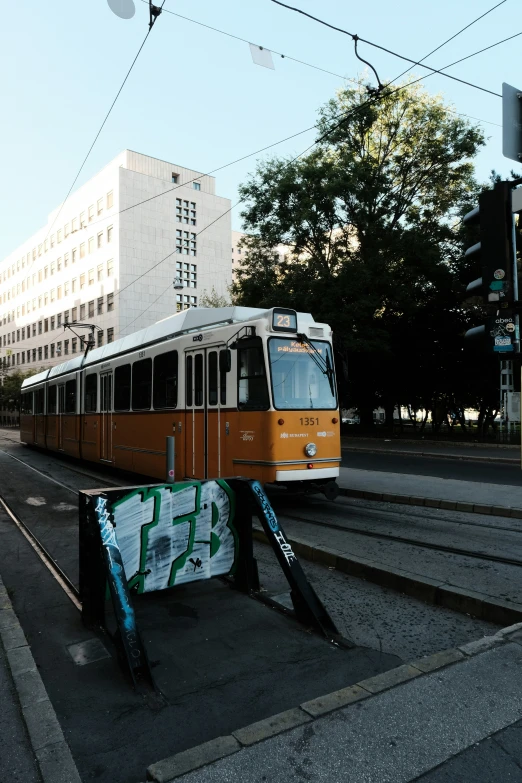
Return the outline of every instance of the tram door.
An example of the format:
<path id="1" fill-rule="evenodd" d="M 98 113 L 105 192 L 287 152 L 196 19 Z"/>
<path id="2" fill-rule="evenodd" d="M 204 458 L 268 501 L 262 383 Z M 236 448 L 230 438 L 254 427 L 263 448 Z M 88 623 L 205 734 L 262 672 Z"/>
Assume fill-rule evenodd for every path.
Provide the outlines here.
<path id="1" fill-rule="evenodd" d="M 187 352 L 185 356 L 186 401 L 185 448 L 187 477 L 194 478 L 207 478 L 207 441 L 205 375 L 205 349 Z"/>
<path id="2" fill-rule="evenodd" d="M 58 387 L 58 424 L 57 447 L 59 450 L 63 450 L 64 434 L 64 425 L 65 403 L 65 384 L 60 384 Z"/>
<path id="3" fill-rule="evenodd" d="M 100 375 L 100 460 L 112 461 L 112 407 L 113 385 L 113 374 L 111 372 Z"/>
<path id="4" fill-rule="evenodd" d="M 222 457 L 221 420 L 221 403 L 225 402 L 225 391 L 223 385 L 219 380 L 219 348 L 210 348 L 187 352 L 185 356 L 186 392 L 186 407 L 187 413 L 185 433 L 186 475 L 192 478 L 213 478 L 221 476 Z"/>

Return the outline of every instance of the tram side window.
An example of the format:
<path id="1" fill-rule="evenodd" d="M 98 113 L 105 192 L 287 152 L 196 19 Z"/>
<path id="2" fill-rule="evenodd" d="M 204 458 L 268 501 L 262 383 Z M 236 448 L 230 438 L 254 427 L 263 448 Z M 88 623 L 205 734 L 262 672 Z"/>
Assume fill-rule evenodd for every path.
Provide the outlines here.
<path id="1" fill-rule="evenodd" d="M 199 406 L 203 405 L 203 354 L 196 354 L 194 365 L 194 394 L 195 406 Z"/>
<path id="2" fill-rule="evenodd" d="M 221 405 L 225 405 L 227 397 L 226 393 L 227 391 L 227 373 L 223 372 L 220 372 L 220 401 Z M 220 351 L 220 354 L 224 352 Z"/>
<path id="3" fill-rule="evenodd" d="M 154 358 L 153 384 L 153 409 L 170 408 L 177 408 L 177 402 L 178 355 L 177 351 L 170 351 Z"/>
<path id="4" fill-rule="evenodd" d="M 76 413 L 76 405 L 77 383 L 76 379 L 66 381 L 65 390 L 65 413 Z M 96 377 L 94 376 L 88 376 L 91 377 Z"/>
<path id="5" fill-rule="evenodd" d="M 151 405 L 152 377 L 152 359 L 148 358 L 133 363 L 132 370 L 132 406 L 133 410 L 146 410 L 150 409 Z"/>
<path id="6" fill-rule="evenodd" d="M 217 351 L 211 351 L 208 355 L 208 390 L 209 396 L 208 401 L 210 405 L 217 405 L 218 401 L 218 374 Z"/>
<path id="7" fill-rule="evenodd" d="M 131 364 L 127 364 L 115 368 L 114 391 L 114 411 L 126 411 L 130 410 L 131 389 Z"/>
<path id="8" fill-rule="evenodd" d="M 192 390 L 192 378 L 193 360 L 192 356 L 187 356 L 186 359 L 186 406 L 191 407 L 193 403 Z"/>
<path id="9" fill-rule="evenodd" d="M 55 414 L 57 410 L 57 386 L 53 385 L 48 387 L 48 414 Z"/>
<path id="10" fill-rule="evenodd" d="M 44 388 L 42 387 L 35 392 L 35 414 L 44 414 Z"/>
<path id="11" fill-rule="evenodd" d="M 96 373 L 91 373 L 85 377 L 85 412 L 96 412 L 97 408 L 97 381 L 98 377 Z"/>
<path id="12" fill-rule="evenodd" d="M 262 344 L 261 339 L 253 339 L 243 346 L 238 345 L 238 405 L 239 409 L 266 410 L 269 406 L 267 383 Z"/>
<path id="13" fill-rule="evenodd" d="M 33 392 L 27 392 L 22 394 L 21 403 L 21 412 L 24 414 L 33 414 Z"/>

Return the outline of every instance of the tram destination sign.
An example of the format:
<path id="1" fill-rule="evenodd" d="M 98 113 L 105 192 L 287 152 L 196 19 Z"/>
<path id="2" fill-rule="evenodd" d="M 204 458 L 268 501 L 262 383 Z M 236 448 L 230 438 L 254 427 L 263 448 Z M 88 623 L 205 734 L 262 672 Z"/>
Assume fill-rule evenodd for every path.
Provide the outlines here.
<path id="1" fill-rule="evenodd" d="M 297 331 L 297 316 L 296 311 L 282 308 L 276 308 L 273 310 L 272 329 L 275 331 L 280 331 L 296 333 Z"/>

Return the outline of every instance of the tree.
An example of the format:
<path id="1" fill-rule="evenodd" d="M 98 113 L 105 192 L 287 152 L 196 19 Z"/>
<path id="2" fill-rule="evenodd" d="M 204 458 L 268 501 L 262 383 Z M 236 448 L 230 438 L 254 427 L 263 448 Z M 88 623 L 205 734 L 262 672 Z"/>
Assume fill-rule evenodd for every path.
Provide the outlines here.
<path id="1" fill-rule="evenodd" d="M 438 394 L 453 362 L 461 360 L 459 338 L 467 318 L 459 303 L 461 286 L 456 269 L 462 249 L 458 227 L 463 206 L 477 191 L 471 160 L 485 140 L 481 130 L 456 115 L 439 96 L 431 96 L 418 85 L 404 84 L 400 90 L 387 90 L 370 100 L 362 83 L 355 88 L 344 89 L 320 110 L 318 143 L 308 154 L 293 160 L 272 159 L 261 164 L 240 190 L 246 206 L 242 214 L 249 253 L 238 270 L 232 292 L 238 304 L 261 306 L 286 306 L 312 312 L 317 319 L 333 325 L 337 366 L 348 366 L 348 382 L 341 384 L 341 403 L 358 407 L 363 422 L 370 423 L 374 406 L 384 404 L 389 420 L 394 406 L 408 397 L 427 407 L 427 397 Z M 281 263 L 272 251 L 278 243 L 289 246 L 286 262 Z"/>
<path id="2" fill-rule="evenodd" d="M 199 299 L 199 304 L 201 307 L 212 308 L 216 308 L 227 307 L 231 306 L 231 303 L 226 296 L 218 294 L 214 286 L 213 286 L 209 295 L 205 289 Z"/>
<path id="3" fill-rule="evenodd" d="M 19 370 L 18 370 L 4 376 L 0 390 L 0 409 L 11 411 L 20 411 L 21 388 L 23 381 L 42 370 L 34 370 L 24 373 Z"/>

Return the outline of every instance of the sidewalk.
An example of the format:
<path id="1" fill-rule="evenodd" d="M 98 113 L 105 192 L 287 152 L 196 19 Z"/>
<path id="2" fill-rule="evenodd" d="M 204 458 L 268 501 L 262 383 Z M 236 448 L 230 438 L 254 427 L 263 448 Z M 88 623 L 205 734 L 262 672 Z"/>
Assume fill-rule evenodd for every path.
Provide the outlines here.
<path id="1" fill-rule="evenodd" d="M 436 441 L 417 439 L 355 438 L 347 436 L 341 436 L 341 447 L 343 452 L 355 452 L 389 454 L 394 453 L 404 456 L 414 456 L 445 459 L 464 459 L 468 461 L 507 463 L 512 464 L 520 463 L 520 453 L 521 449 L 519 445 Z"/>
<path id="2" fill-rule="evenodd" d="M 404 665 L 378 676 L 304 704 L 296 709 L 237 731 L 150 766 L 148 770 L 149 779 L 163 783 L 175 779 L 180 783 L 239 783 L 243 781 L 284 781 L 288 783 L 337 783 L 342 780 L 357 783 L 494 783 L 505 782 L 522 783 L 522 677 L 522 628 L 520 624 L 490 637 Z"/>
<path id="3" fill-rule="evenodd" d="M 344 494 L 355 497 L 364 497 L 368 499 L 444 508 L 445 509 L 490 514 L 498 514 L 522 518 L 522 486 L 482 483 L 418 475 L 346 468 L 341 467 L 338 483 Z"/>
<path id="4" fill-rule="evenodd" d="M 31 651 L 3 583 L 0 577 L 0 783 L 17 782 L 24 783 L 81 783 L 78 773 L 55 712 L 42 681 Z"/>

